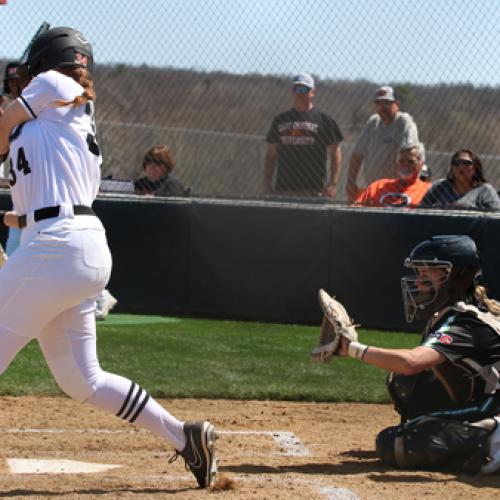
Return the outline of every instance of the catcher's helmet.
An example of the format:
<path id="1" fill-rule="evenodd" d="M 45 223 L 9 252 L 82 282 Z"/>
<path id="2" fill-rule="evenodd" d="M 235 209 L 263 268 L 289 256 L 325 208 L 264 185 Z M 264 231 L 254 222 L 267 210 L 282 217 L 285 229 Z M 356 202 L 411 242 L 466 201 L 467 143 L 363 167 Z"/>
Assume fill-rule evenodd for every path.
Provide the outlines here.
<path id="1" fill-rule="evenodd" d="M 35 76 L 40 73 L 52 69 L 67 67 L 86 67 L 91 74 L 93 67 L 93 54 L 91 44 L 86 39 L 82 33 L 74 29 L 66 27 L 57 27 L 44 32 L 35 39 L 28 53 L 27 62 L 28 69 L 31 75 Z"/>
<path id="2" fill-rule="evenodd" d="M 432 237 L 418 244 L 411 252 L 409 257 L 405 261 L 405 266 L 415 270 L 416 275 L 403 277 L 401 281 L 403 300 L 407 323 L 416 319 L 425 319 L 435 312 L 446 306 L 451 305 L 461 298 L 465 298 L 473 286 L 475 277 L 479 272 L 481 267 L 480 258 L 475 243 L 468 235 L 444 235 Z M 419 275 L 419 270 L 425 268 L 441 269 L 443 273 L 439 280 L 433 282 Z M 426 293 L 416 285 L 425 281 Z"/>
<path id="3" fill-rule="evenodd" d="M 8 81 L 11 80 L 15 79 L 19 79 L 19 76 L 17 72 L 17 67 L 18 69 L 19 63 L 16 61 L 12 61 L 6 64 L 4 75 L 4 82 L 3 91 L 5 94 L 9 94 L 10 90 L 8 85 Z"/>

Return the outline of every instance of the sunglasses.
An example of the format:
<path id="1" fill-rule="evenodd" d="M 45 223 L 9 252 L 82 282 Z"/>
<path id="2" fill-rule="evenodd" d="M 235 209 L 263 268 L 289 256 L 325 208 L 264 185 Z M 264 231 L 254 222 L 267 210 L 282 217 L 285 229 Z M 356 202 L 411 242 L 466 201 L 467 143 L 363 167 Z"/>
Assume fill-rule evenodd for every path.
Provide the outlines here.
<path id="1" fill-rule="evenodd" d="M 457 167 L 461 165 L 466 166 L 468 167 L 473 165 L 473 161 L 468 159 L 453 159 L 451 163 L 452 166 Z"/>
<path id="2" fill-rule="evenodd" d="M 311 88 L 307 86 L 303 85 L 297 85 L 293 87 L 295 93 L 302 94 L 306 94 L 310 92 Z"/>

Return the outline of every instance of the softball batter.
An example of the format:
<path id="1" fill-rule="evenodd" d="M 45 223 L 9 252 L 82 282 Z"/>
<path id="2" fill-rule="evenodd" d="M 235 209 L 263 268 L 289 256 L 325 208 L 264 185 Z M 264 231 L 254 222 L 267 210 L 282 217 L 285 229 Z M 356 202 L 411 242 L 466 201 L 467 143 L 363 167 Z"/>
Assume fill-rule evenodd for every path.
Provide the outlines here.
<path id="1" fill-rule="evenodd" d="M 186 462 L 202 489 L 215 481 L 214 427 L 208 422 L 180 422 L 151 398 L 144 389 L 124 377 L 102 371 L 96 353 L 95 297 L 107 284 L 111 270 L 111 258 L 104 229 L 91 207 L 99 189 L 101 156 L 95 134 L 94 109 L 95 94 L 91 77 L 93 62 L 92 46 L 79 31 L 69 28 L 52 28 L 38 37 L 30 48 L 27 62 L 20 70 L 28 72 L 31 82 L 0 118 L 0 159 L 4 159 L 10 151 L 10 180 L 14 210 L 2 216 L 6 225 L 23 228 L 20 246 L 0 273 L 0 373 L 5 371 L 17 353 L 32 339 L 36 338 L 53 375 L 62 390 L 77 401 L 91 404 L 147 429 L 169 441 Z"/>

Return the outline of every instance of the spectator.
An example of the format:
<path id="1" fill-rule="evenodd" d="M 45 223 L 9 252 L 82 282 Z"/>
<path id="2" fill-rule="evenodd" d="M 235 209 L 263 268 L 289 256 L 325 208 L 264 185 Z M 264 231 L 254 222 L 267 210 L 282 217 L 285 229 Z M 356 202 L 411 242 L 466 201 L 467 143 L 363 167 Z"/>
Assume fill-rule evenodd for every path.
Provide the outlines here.
<path id="1" fill-rule="evenodd" d="M 6 64 L 4 76 L 4 86 L 3 90 L 4 94 L 0 99 L 2 104 L 10 100 L 18 98 L 21 94 L 21 92 L 28 82 L 26 79 L 20 77 L 17 71 L 19 64 L 17 61 L 11 61 Z M 8 235 L 6 245 L 6 253 L 10 256 L 15 249 L 19 246 L 21 234 L 21 229 L 14 227 L 10 227 L 8 230 Z M 5 180 L 7 187 L 11 188 L 8 182 L 8 158 L 2 165 L 1 177 Z M 0 117 L 3 111 L 0 108 Z"/>
<path id="2" fill-rule="evenodd" d="M 174 156 L 168 147 L 164 145 L 156 145 L 146 152 L 143 161 L 143 168 L 146 176 L 134 181 L 134 191 L 138 194 L 153 196 L 185 196 L 189 193 L 184 187 L 180 181 L 173 177 L 172 172 L 174 170 L 176 163 Z"/>
<path id="3" fill-rule="evenodd" d="M 400 150 L 398 157 L 396 168 L 396 178 L 385 179 L 381 179 L 372 183 L 356 198 L 355 202 L 366 205 L 385 206 L 417 206 L 420 202 L 430 186 L 429 182 L 421 180 L 421 172 L 425 162 L 425 153 L 423 143 L 419 143 L 415 145 L 403 146 Z"/>
<path id="4" fill-rule="evenodd" d="M 461 149 L 453 154 L 450 167 L 446 179 L 440 179 L 433 184 L 422 200 L 420 206 L 425 207 L 454 207 L 468 209 L 479 209 L 487 211 L 500 211 L 500 199 L 494 187 L 485 180 L 481 161 L 477 155 L 468 149 Z"/>
<path id="5" fill-rule="evenodd" d="M 293 107 L 275 117 L 266 137 L 268 144 L 265 160 L 264 177 L 266 194 L 276 194 L 286 196 L 316 196 L 321 195 L 331 198 L 335 198 L 341 165 L 341 150 L 340 146 L 343 136 L 336 122 L 329 116 L 313 106 L 313 100 L 315 96 L 315 81 L 309 74 L 303 73 L 293 78 L 292 94 L 293 98 Z M 326 172 L 327 152 L 330 157 L 330 174 L 328 182 Z M 273 177 L 276 182 L 273 189 Z"/>
<path id="6" fill-rule="evenodd" d="M 10 100 L 18 97 L 21 92 L 19 81 L 19 76 L 17 73 L 17 68 L 19 64 L 15 61 L 12 61 L 7 63 L 4 70 L 3 91 L 0 97 L 0 117 L 3 113 L 3 108 Z M 1 167 L 0 178 L 5 179 L 8 173 L 8 158 L 4 163 L 0 163 Z"/>
<path id="7" fill-rule="evenodd" d="M 19 66 L 19 62 L 15 61 L 11 61 L 7 63 L 4 72 L 3 94 L 0 98 L 0 105 L 2 105 L 9 100 L 18 98 L 21 94 L 23 88 L 28 84 L 30 79 L 25 71 L 21 76 L 18 71 Z M 0 116 L 2 113 L 0 109 Z"/>
<path id="8" fill-rule="evenodd" d="M 16 61 L 11 61 L 7 63 L 4 72 L 4 84 L 3 93 L 12 96 L 16 95 L 20 95 L 21 89 L 19 85 L 19 76 L 17 72 L 18 65 L 20 64 Z"/>
<path id="9" fill-rule="evenodd" d="M 377 179 L 393 177 L 397 154 L 401 147 L 407 144 L 415 144 L 419 142 L 417 127 L 411 115 L 399 111 L 400 104 L 395 95 L 392 87 L 382 86 L 376 92 L 374 98 L 376 113 L 370 117 L 355 146 L 350 161 L 346 189 L 348 200 L 353 202 L 359 195 L 360 189 L 358 181 L 358 176 L 363 165 L 363 175 L 367 186 Z"/>

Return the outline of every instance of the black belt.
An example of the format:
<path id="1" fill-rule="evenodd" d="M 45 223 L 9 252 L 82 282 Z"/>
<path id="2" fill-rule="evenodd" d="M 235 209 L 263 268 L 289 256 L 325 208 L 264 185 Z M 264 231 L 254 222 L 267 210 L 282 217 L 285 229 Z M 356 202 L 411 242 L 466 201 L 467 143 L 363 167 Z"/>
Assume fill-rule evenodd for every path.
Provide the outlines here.
<path id="1" fill-rule="evenodd" d="M 60 212 L 60 206 L 54 206 L 50 207 L 45 207 L 34 211 L 34 218 L 35 222 L 47 219 L 52 218 L 58 217 Z M 74 215 L 96 215 L 92 208 L 87 206 L 79 205 L 73 205 L 73 211 Z M 20 229 L 26 227 L 27 223 L 27 215 L 18 216 L 18 224 Z"/>

